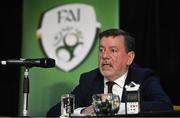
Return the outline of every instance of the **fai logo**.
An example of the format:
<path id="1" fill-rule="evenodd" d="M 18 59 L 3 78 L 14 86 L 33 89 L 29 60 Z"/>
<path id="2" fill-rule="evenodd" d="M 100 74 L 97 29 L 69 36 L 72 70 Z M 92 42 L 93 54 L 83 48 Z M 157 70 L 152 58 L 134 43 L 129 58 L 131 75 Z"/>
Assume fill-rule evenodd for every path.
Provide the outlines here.
<path id="1" fill-rule="evenodd" d="M 93 7 L 89 5 L 81 4 L 69 4 L 61 6 L 52 9 L 48 11 L 43 14 L 41 20 L 40 27 L 37 32 L 37 35 L 40 40 L 43 49 L 47 56 L 56 60 L 56 66 L 63 70 L 64 71 L 69 71 L 76 67 L 77 66 L 83 61 L 90 51 L 96 37 L 95 38 L 96 34 L 98 28 L 100 28 L 100 23 L 98 23 L 97 24 L 95 11 Z"/>

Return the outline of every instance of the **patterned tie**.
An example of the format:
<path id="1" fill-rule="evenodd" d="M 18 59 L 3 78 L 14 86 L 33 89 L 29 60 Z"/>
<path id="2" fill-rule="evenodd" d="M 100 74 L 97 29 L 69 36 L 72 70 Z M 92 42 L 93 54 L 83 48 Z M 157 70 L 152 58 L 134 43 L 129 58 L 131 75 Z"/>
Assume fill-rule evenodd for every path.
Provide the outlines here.
<path id="1" fill-rule="evenodd" d="M 109 81 L 105 83 L 108 85 L 108 93 L 112 93 L 112 87 L 115 83 L 116 85 L 116 83 L 112 81 Z"/>

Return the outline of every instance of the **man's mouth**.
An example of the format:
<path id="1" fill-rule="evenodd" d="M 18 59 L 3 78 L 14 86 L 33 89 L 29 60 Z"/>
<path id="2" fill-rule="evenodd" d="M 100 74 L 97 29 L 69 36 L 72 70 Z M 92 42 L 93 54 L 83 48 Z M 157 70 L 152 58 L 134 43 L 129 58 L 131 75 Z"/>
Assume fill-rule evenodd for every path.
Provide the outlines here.
<path id="1" fill-rule="evenodd" d="M 112 65 L 107 61 L 103 61 L 102 65 L 101 63 L 102 67 L 112 67 Z"/>

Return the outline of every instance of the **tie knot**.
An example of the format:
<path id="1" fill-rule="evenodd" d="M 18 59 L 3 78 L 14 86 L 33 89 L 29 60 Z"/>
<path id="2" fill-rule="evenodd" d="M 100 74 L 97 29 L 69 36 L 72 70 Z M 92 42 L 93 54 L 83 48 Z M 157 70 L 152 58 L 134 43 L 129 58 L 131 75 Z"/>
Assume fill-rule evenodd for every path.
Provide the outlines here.
<path id="1" fill-rule="evenodd" d="M 116 83 L 112 81 L 110 81 L 106 82 L 106 83 L 108 87 L 108 93 L 112 93 L 112 86 Z"/>

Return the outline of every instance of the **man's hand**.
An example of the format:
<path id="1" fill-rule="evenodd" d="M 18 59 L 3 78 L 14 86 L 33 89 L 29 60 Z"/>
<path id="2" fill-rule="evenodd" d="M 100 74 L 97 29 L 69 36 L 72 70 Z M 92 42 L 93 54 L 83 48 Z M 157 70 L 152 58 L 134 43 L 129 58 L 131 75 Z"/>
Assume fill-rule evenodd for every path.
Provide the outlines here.
<path id="1" fill-rule="evenodd" d="M 89 106 L 83 109 L 81 113 L 87 116 L 94 116 L 95 114 L 94 110 L 92 105 Z"/>

